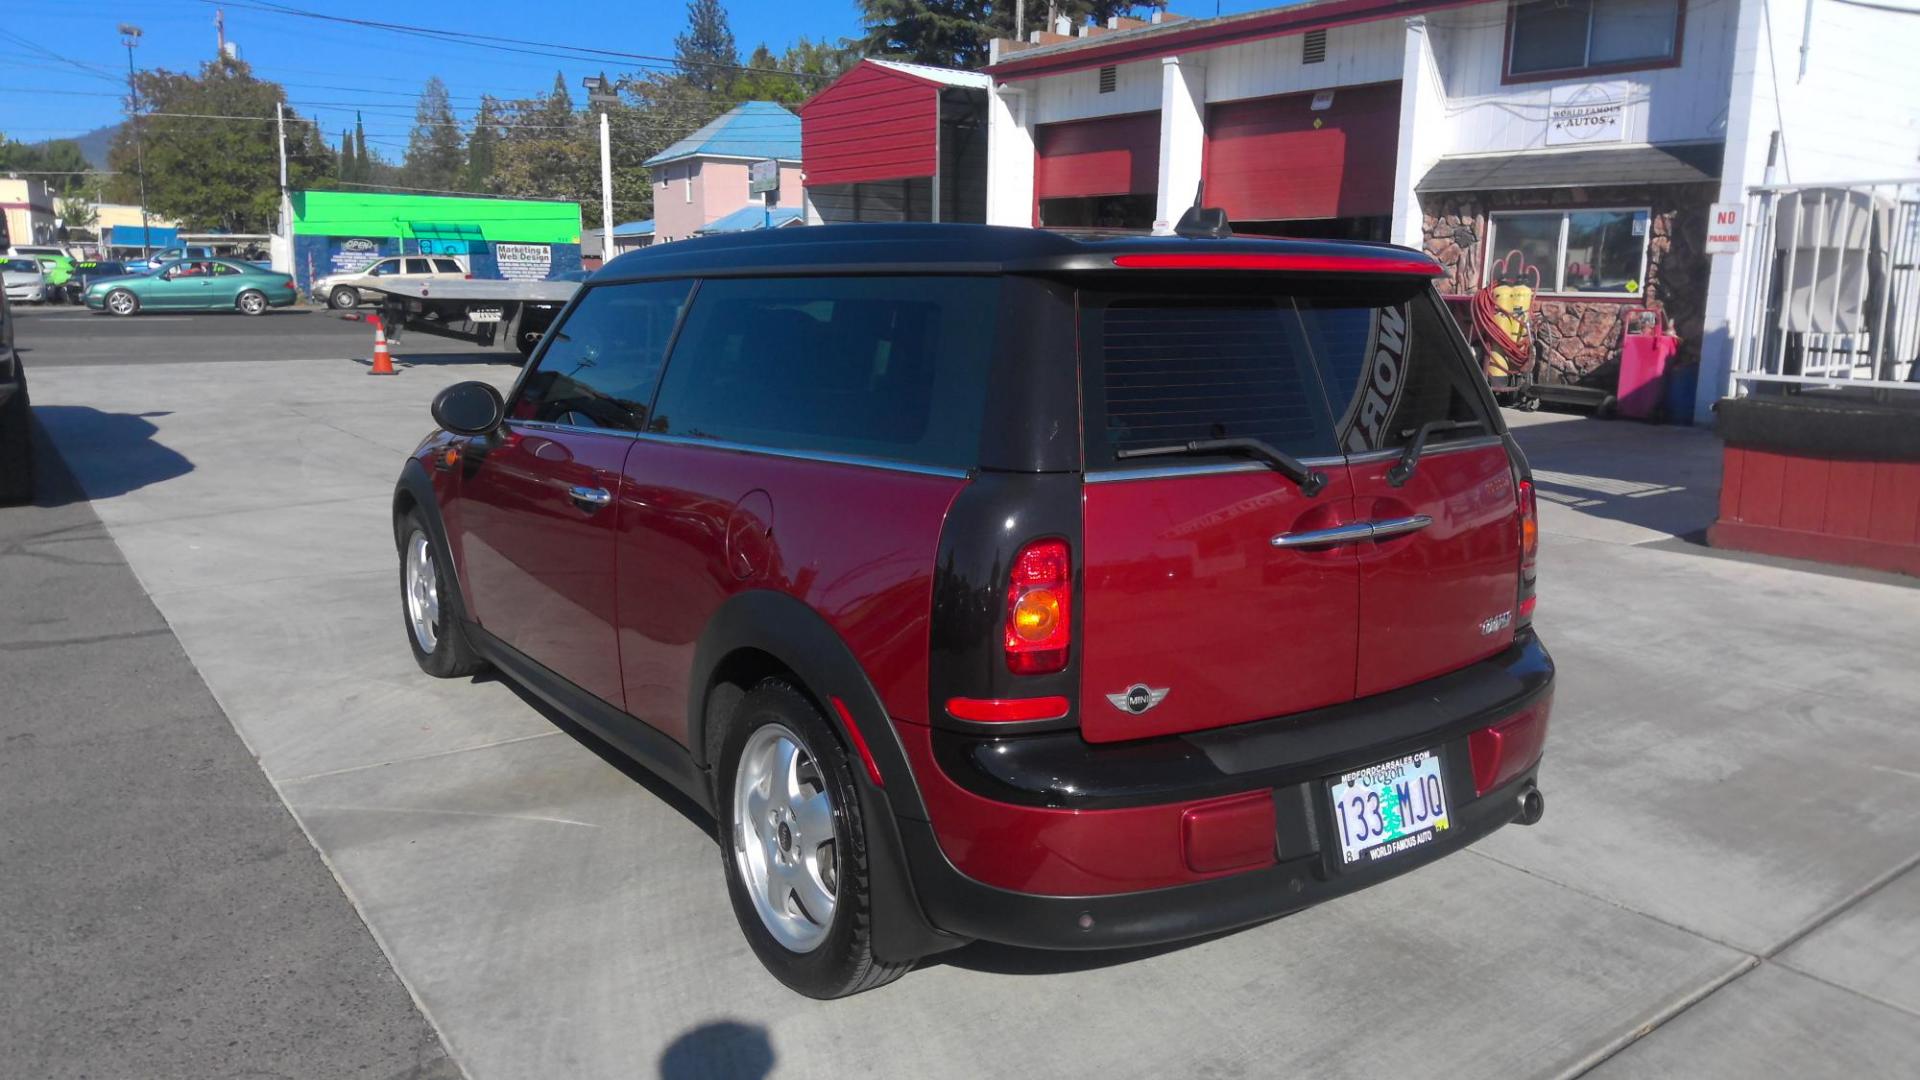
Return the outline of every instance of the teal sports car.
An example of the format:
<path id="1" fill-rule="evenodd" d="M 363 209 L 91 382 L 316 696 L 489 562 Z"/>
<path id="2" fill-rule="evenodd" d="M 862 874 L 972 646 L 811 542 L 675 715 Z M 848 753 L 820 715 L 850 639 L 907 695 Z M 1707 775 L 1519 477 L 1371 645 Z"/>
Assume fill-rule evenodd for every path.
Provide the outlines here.
<path id="1" fill-rule="evenodd" d="M 293 277 L 236 260 L 214 258 L 172 260 L 146 274 L 98 279 L 89 284 L 83 298 L 87 308 L 127 317 L 144 311 L 236 311 L 248 315 L 259 315 L 274 307 L 289 306 L 299 298 Z"/>

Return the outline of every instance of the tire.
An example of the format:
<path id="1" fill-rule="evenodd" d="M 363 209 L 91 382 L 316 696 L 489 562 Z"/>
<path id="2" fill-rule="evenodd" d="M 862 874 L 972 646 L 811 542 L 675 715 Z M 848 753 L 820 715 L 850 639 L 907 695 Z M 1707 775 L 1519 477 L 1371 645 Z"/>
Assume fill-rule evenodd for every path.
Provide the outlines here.
<path id="1" fill-rule="evenodd" d="M 243 315 L 252 316 L 261 316 L 269 309 L 270 304 L 265 294 L 255 289 L 248 289 L 241 292 L 236 299 L 236 307 Z"/>
<path id="2" fill-rule="evenodd" d="M 0 503 L 31 501 L 35 493 L 34 464 L 31 428 L 31 410 L 25 372 L 15 367 L 19 382 L 16 392 L 0 407 Z"/>
<path id="3" fill-rule="evenodd" d="M 806 697 L 780 679 L 764 680 L 741 700 L 722 735 L 715 803 L 723 870 L 737 921 L 763 966 L 788 988 L 813 999 L 835 999 L 879 987 L 904 975 L 914 963 L 882 961 L 873 954 L 870 867 L 863 818 L 850 761 L 833 729 Z M 791 799 L 782 796 L 781 770 L 769 765 L 780 758 L 783 744 L 796 748 Z M 823 924 L 798 897 L 806 889 L 828 896 L 833 910 Z M 754 793 L 763 788 L 767 827 L 755 828 L 741 818 L 753 815 Z M 823 818 L 831 823 L 830 840 L 816 840 L 822 826 L 800 827 Z M 777 903 L 786 910 L 763 914 L 762 903 Z M 761 870 L 786 863 L 785 876 Z M 820 815 L 818 797 L 825 796 L 826 814 Z M 766 777 L 759 785 L 751 782 L 756 772 Z M 744 772 L 750 783 L 739 787 Z"/>
<path id="4" fill-rule="evenodd" d="M 403 628 L 417 664 L 425 673 L 440 678 L 464 677 L 477 673 L 487 666 L 474 650 L 465 635 L 457 584 L 449 573 L 450 562 L 425 525 L 420 513 L 416 508 L 396 520 L 396 538 L 399 543 L 399 580 Z"/>
<path id="5" fill-rule="evenodd" d="M 129 290 L 122 288 L 110 291 L 104 301 L 106 311 L 118 316 L 131 316 L 137 314 L 140 308 L 139 298 Z"/>
<path id="6" fill-rule="evenodd" d="M 348 286 L 336 286 L 329 294 L 328 303 L 331 308 L 338 310 L 345 310 L 352 309 L 358 306 L 360 302 L 360 297 L 356 289 Z"/>

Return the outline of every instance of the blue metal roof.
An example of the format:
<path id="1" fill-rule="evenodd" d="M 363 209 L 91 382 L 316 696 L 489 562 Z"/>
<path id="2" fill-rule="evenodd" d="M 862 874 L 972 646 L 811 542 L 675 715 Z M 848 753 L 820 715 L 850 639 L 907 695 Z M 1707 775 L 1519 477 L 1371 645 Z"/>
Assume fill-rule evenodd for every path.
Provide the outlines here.
<path id="1" fill-rule="evenodd" d="M 693 157 L 716 156 L 761 160 L 769 158 L 797 162 L 801 159 L 801 121 L 796 114 L 773 102 L 749 101 L 737 106 L 643 162 L 645 168 Z"/>
<path id="2" fill-rule="evenodd" d="M 142 228 L 136 225 L 113 225 L 110 232 L 109 246 L 118 247 L 143 247 Z M 145 246 L 160 248 L 178 246 L 179 232 L 178 228 L 151 226 L 146 229 L 147 238 L 144 242 Z"/>
<path id="3" fill-rule="evenodd" d="M 651 236 L 655 231 L 655 223 L 652 218 L 620 224 L 616 224 L 612 232 L 616 237 Z"/>
<path id="4" fill-rule="evenodd" d="M 775 208 L 770 212 L 760 206 L 750 205 L 715 220 L 695 231 L 699 235 L 711 235 L 751 231 L 766 228 L 780 228 L 803 218 L 803 211 L 798 208 Z"/>

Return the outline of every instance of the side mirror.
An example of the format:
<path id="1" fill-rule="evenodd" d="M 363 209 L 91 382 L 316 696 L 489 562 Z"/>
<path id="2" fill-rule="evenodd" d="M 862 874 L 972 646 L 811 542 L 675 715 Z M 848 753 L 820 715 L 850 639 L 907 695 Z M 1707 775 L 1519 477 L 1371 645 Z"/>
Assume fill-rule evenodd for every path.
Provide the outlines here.
<path id="1" fill-rule="evenodd" d="M 504 419 L 504 402 L 498 390 L 488 383 L 477 381 L 466 381 L 449 386 L 438 393 L 431 403 L 431 413 L 435 421 L 442 429 L 459 435 L 474 436 L 484 435 L 498 428 Z"/>

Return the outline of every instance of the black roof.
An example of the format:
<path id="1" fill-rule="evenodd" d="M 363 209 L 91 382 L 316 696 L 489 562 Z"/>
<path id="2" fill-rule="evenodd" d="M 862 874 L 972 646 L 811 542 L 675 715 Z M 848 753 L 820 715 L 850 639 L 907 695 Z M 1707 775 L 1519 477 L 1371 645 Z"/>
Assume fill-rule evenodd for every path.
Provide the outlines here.
<path id="1" fill-rule="evenodd" d="M 1723 143 L 1700 143 L 1636 146 L 1564 151 L 1533 151 L 1494 155 L 1442 157 L 1415 185 L 1420 193 L 1711 182 L 1721 177 Z"/>
<path id="2" fill-rule="evenodd" d="M 1116 255 L 1163 253 L 1222 253 L 1377 258 L 1403 263 L 1410 256 L 1425 260 L 1425 255 L 1392 245 L 1352 242 L 1261 238 L 1193 239 L 1171 236 L 1077 234 L 1030 228 L 962 224 L 876 223 L 818 226 L 718 235 L 652 245 L 617 257 L 592 277 L 599 282 L 691 275 L 719 276 L 820 271 L 898 273 L 1037 273 L 1078 270 L 1111 270 Z"/>

